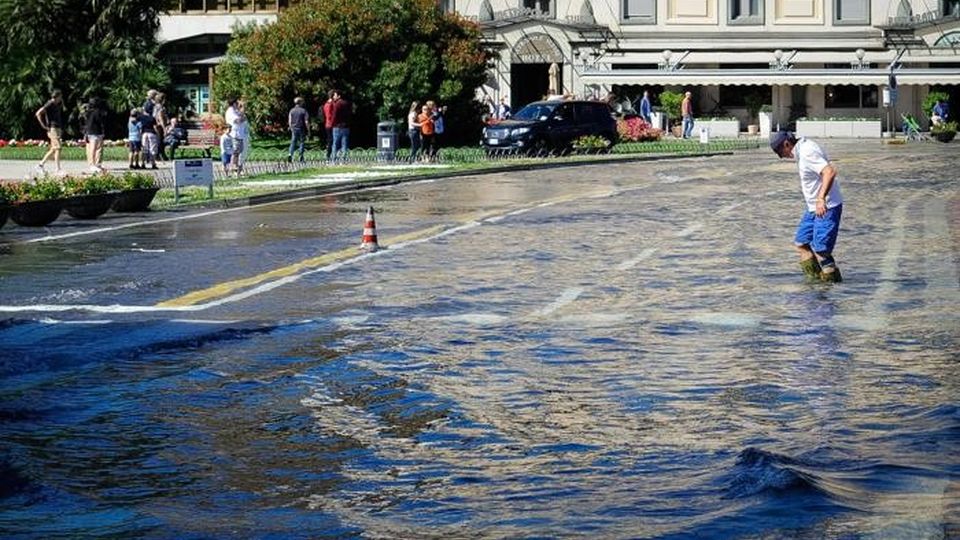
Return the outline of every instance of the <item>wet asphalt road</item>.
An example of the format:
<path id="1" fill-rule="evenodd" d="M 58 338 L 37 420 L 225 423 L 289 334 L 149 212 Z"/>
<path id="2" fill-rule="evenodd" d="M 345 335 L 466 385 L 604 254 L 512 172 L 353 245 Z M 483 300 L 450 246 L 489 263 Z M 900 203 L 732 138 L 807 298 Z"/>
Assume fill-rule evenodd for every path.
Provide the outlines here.
<path id="1" fill-rule="evenodd" d="M 55 531 L 177 537 L 283 536 L 456 537 L 572 536 L 625 537 L 947 537 L 958 532 L 958 407 L 960 196 L 954 146 L 882 147 L 874 143 L 825 143 L 840 168 L 846 202 L 836 257 L 847 281 L 837 287 L 803 282 L 790 242 L 802 208 L 795 166 L 764 151 L 729 156 L 532 171 L 423 182 L 242 209 L 144 216 L 139 227 L 123 216 L 81 224 L 62 219 L 47 231 L 0 228 L 0 373 L 0 469 L 13 485 L 0 493 L 0 530 L 16 536 Z M 357 251 L 366 207 L 374 206 L 383 251 L 367 256 Z"/>

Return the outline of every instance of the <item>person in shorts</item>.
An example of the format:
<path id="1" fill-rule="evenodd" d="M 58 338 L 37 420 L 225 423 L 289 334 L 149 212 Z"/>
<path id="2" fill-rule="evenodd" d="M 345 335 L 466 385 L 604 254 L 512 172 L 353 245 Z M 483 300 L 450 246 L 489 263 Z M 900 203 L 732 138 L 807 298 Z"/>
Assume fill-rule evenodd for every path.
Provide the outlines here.
<path id="1" fill-rule="evenodd" d="M 36 111 L 35 116 L 50 140 L 50 147 L 36 167 L 38 174 L 42 175 L 46 174 L 44 167 L 48 159 L 53 158 L 56 168 L 57 174 L 62 174 L 61 156 L 63 121 L 63 98 L 60 90 L 53 90 L 51 97 L 41 108 Z"/>
<path id="2" fill-rule="evenodd" d="M 127 142 L 128 150 L 128 167 L 131 169 L 140 169 L 144 168 L 141 161 L 142 144 L 141 141 L 141 125 L 139 120 L 141 113 L 140 109 L 135 108 L 130 111 L 128 122 L 128 138 Z"/>
<path id="3" fill-rule="evenodd" d="M 229 175 L 233 154 L 233 147 L 232 138 L 226 129 L 221 135 L 219 139 L 220 149 L 220 155 L 225 174 Z"/>
<path id="4" fill-rule="evenodd" d="M 817 143 L 804 137 L 797 138 L 793 133 L 781 131 L 771 136 L 770 147 L 781 158 L 792 158 L 797 162 L 802 192 L 806 207 L 796 231 L 795 246 L 799 253 L 801 268 L 807 276 L 826 282 L 840 282 L 842 278 L 833 256 L 839 230 L 843 207 L 843 202 L 837 169 L 825 152 Z"/>

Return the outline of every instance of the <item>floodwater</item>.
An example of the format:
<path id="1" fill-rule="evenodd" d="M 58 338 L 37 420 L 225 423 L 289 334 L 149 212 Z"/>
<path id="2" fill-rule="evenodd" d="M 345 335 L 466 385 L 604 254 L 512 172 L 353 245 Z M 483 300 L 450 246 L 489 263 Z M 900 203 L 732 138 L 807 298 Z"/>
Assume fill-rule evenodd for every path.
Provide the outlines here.
<path id="1" fill-rule="evenodd" d="M 524 172 L 423 183 L 32 243 L 22 242 L 77 228 L 29 233 L 5 227 L 0 237 L 0 387 L 0 531 L 4 537 L 368 538 L 960 538 L 960 324 L 958 266 L 960 200 L 954 146 L 827 144 L 841 169 L 847 202 L 836 256 L 847 281 L 835 286 L 804 282 L 793 257 L 792 232 L 802 209 L 795 169 L 766 152 L 709 158 Z M 408 239 L 372 256 L 307 260 L 358 245 L 366 205 L 376 207 L 380 240 Z"/>

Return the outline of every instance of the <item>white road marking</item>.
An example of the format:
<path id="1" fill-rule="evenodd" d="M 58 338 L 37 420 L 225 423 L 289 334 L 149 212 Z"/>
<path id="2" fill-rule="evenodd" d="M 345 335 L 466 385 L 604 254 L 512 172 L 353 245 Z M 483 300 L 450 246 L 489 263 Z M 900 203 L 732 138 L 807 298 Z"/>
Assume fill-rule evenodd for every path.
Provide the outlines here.
<path id="1" fill-rule="evenodd" d="M 657 249 L 655 248 L 647 248 L 640 252 L 637 256 L 622 263 L 614 268 L 618 271 L 625 271 L 633 268 L 643 261 L 648 259 L 656 253 Z"/>
<path id="2" fill-rule="evenodd" d="M 585 289 L 581 287 L 575 287 L 564 290 L 558 298 L 551 303 L 544 307 L 531 313 L 530 317 L 543 317 L 548 316 L 574 301 L 582 295 L 585 291 Z"/>
<path id="3" fill-rule="evenodd" d="M 909 199 L 900 203 L 893 211 L 890 221 L 893 232 L 888 237 L 884 257 L 880 266 L 879 283 L 870 300 L 863 305 L 861 313 L 853 315 L 839 315 L 834 319 L 842 326 L 869 331 L 875 331 L 885 328 L 888 324 L 888 317 L 885 305 L 894 292 L 897 286 L 896 279 L 899 273 L 899 263 L 906 235 L 907 217 L 907 211 L 910 205 L 919 195 L 915 195 Z"/>

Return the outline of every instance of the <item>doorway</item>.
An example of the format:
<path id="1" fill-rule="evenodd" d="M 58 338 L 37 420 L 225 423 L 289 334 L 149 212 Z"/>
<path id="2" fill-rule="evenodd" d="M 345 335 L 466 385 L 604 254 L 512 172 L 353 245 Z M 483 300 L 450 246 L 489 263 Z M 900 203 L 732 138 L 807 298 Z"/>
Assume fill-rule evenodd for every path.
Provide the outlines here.
<path id="1" fill-rule="evenodd" d="M 549 63 L 528 63 L 524 64 L 511 64 L 511 80 L 510 107 L 515 112 L 530 102 L 542 100 L 549 92 Z"/>

